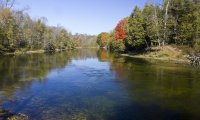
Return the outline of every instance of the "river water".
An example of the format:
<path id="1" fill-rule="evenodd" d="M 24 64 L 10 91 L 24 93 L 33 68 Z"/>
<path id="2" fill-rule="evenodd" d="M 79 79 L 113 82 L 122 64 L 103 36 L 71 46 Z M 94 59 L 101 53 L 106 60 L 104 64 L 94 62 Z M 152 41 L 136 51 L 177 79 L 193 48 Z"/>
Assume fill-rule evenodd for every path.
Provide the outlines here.
<path id="1" fill-rule="evenodd" d="M 126 57 L 122 57 L 104 50 L 88 49 L 78 49 L 80 50 L 69 51 L 50 55 L 44 54 L 39 54 L 12 56 L 4 56 L 0 57 L 0 107 L 16 113 L 23 113 L 29 116 L 30 120 L 157 120 L 200 120 L 200 70 L 191 66 L 182 64 L 174 64 L 156 61 L 151 61 L 142 59 L 138 59 Z"/>

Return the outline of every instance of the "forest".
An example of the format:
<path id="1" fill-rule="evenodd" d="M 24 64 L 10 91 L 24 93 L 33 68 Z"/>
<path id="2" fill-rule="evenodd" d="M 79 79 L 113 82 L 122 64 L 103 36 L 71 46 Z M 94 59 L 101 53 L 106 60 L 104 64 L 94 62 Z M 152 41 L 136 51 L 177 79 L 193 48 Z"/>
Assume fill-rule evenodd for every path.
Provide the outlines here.
<path id="1" fill-rule="evenodd" d="M 0 0 L 0 110 L 0 120 L 200 120 L 200 94 L 199 90 L 200 86 L 200 0 L 56 0 Z M 29 8 L 23 8 L 24 5 L 30 5 L 33 10 L 29 12 Z M 42 15 L 46 17 L 33 17 Z M 62 23 L 62 25 L 56 25 L 56 23 Z"/>
<path id="2" fill-rule="evenodd" d="M 154 2 L 150 2 L 146 4 L 143 8 L 135 7 L 130 15 L 131 16 L 126 17 L 119 21 L 119 22 L 113 30 L 109 32 L 104 32 L 100 33 L 97 37 L 95 35 L 79 34 L 72 35 L 72 33 L 65 28 L 61 26 L 51 26 L 47 25 L 48 20 L 44 17 L 36 18 L 31 18 L 28 13 L 24 9 L 20 10 L 13 10 L 16 0 L 1 0 L 0 3 L 0 54 L 9 53 L 13 53 L 19 51 L 26 51 L 43 50 L 52 52 L 58 50 L 73 49 L 77 47 L 96 47 L 95 39 L 100 47 L 106 47 L 116 52 L 137 51 L 149 50 L 151 47 L 158 46 L 173 45 L 180 46 L 184 46 L 183 49 L 191 48 L 193 53 L 199 53 L 200 43 L 200 0 L 163 0 L 162 4 Z"/>
<path id="3" fill-rule="evenodd" d="M 112 50 L 117 52 L 134 51 L 141 51 L 148 50 L 154 46 L 160 46 L 171 45 L 182 46 L 182 48 L 190 48 L 195 53 L 200 53 L 200 2 L 199 0 L 163 0 L 161 5 L 154 2 L 150 2 L 145 5 L 144 8 L 135 7 L 132 12 L 129 16 L 121 20 L 112 31 L 108 33 L 104 32 L 100 33 L 97 38 L 97 43 L 102 47 L 106 47 Z"/>
<path id="4" fill-rule="evenodd" d="M 67 49 L 73 49 L 77 47 L 81 47 L 93 45 L 94 46 L 96 45 L 95 40 L 96 40 L 96 36 L 89 35 L 85 34 L 76 34 L 74 35 L 63 27 L 58 25 L 59 26 L 48 26 L 47 23 L 47 18 L 43 17 L 38 18 L 34 19 L 29 16 L 24 9 L 20 10 L 14 10 L 13 7 L 17 1 L 13 0 L 1 0 L 0 3 L 0 54 L 11 53 L 13 53 L 19 51 L 25 51 L 44 50 L 47 52 L 54 52 L 55 50 L 59 50 L 61 51 Z M 85 42 L 87 37 L 87 39 L 90 39 L 86 42 Z"/>

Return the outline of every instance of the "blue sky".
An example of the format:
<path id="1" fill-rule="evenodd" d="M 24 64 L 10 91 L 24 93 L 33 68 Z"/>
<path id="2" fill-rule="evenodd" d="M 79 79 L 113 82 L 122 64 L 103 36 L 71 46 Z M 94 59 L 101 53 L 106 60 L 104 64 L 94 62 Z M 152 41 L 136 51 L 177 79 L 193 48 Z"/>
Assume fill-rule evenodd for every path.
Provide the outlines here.
<path id="1" fill-rule="evenodd" d="M 114 28 L 118 22 L 118 21 L 127 16 L 129 16 L 133 9 L 135 5 L 142 7 L 148 0 L 18 0 L 17 3 L 17 8 L 23 8 L 27 7 L 31 8 L 27 11 L 32 18 L 45 17 L 48 19 L 48 25 L 51 25 L 55 26 L 60 25 L 64 27 L 68 30 L 73 33 L 83 33 L 95 35 L 99 34 L 101 32 L 108 32 Z"/>

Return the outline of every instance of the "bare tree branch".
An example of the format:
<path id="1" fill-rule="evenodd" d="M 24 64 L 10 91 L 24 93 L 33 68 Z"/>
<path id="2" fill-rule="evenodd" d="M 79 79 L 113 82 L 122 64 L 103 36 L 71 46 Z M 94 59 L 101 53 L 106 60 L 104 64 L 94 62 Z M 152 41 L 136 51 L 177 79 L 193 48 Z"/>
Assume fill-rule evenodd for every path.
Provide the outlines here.
<path id="1" fill-rule="evenodd" d="M 0 0 L 0 9 L 2 9 L 9 8 L 9 9 L 13 8 L 13 7 L 15 4 L 16 0 Z"/>

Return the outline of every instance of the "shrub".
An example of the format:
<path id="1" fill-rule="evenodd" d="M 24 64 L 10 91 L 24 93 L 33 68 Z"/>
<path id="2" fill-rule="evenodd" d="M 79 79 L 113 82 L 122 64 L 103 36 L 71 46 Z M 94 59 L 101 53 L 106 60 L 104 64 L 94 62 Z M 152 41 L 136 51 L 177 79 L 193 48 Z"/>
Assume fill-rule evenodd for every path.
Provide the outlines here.
<path id="1" fill-rule="evenodd" d="M 56 48 L 54 44 L 52 43 L 48 43 L 45 47 L 44 49 L 46 53 L 52 53 L 56 51 Z"/>
<path id="2" fill-rule="evenodd" d="M 119 52 L 124 52 L 125 50 L 125 46 L 123 42 L 119 41 L 112 41 L 110 44 L 110 48 L 112 51 Z"/>

